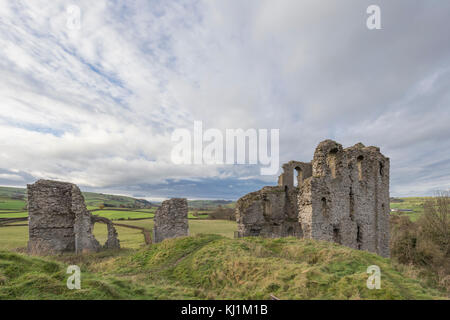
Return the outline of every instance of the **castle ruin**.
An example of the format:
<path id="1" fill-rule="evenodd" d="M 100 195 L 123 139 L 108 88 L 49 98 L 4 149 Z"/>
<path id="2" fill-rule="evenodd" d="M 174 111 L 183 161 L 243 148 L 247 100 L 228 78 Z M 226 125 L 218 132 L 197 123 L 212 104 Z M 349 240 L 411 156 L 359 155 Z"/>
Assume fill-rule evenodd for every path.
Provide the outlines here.
<path id="1" fill-rule="evenodd" d="M 104 247 L 112 249 L 120 247 L 119 241 L 117 237 L 117 233 L 111 221 L 105 218 L 94 216 L 87 210 L 83 197 L 79 188 L 74 184 L 48 180 L 40 180 L 35 183 L 27 186 L 28 198 L 29 226 L 29 234 L 28 251 L 32 254 L 51 254 L 67 252 L 74 252 L 78 253 L 93 252 L 100 250 L 101 246 L 92 233 L 94 224 L 98 222 L 107 224 L 108 232 L 108 239 Z"/>
<path id="2" fill-rule="evenodd" d="M 156 212 L 154 218 L 154 231 L 153 238 L 155 243 L 161 242 L 165 239 L 186 236 L 189 234 L 188 216 L 188 204 L 186 198 L 173 198 L 163 202 Z"/>
<path id="3" fill-rule="evenodd" d="M 276 237 L 286 237 L 290 236 L 335 242 L 356 249 L 371 251 L 385 257 L 389 257 L 389 159 L 381 154 L 379 148 L 373 146 L 365 147 L 362 143 L 343 149 L 342 145 L 332 140 L 325 140 L 319 144 L 315 151 L 313 160 L 309 162 L 290 161 L 282 166 L 283 171 L 278 180 L 278 186 L 267 186 L 258 191 L 247 194 L 238 200 L 236 208 L 236 218 L 238 225 L 237 237 L 253 236 Z"/>

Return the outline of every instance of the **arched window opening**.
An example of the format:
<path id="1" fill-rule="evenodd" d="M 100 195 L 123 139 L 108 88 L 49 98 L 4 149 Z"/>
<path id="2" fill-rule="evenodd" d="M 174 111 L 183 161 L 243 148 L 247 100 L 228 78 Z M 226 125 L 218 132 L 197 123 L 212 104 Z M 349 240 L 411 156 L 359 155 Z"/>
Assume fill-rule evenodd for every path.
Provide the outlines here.
<path id="1" fill-rule="evenodd" d="M 295 171 L 297 176 L 298 177 L 294 177 L 294 186 L 299 187 L 302 185 L 303 179 L 303 173 L 301 168 L 299 167 L 295 167 Z M 295 172 L 294 175 L 295 176 Z"/>
<path id="2" fill-rule="evenodd" d="M 329 218 L 329 213 L 327 201 L 325 197 L 324 196 L 321 200 L 322 211 L 322 215 L 326 218 Z"/>
<path id="3" fill-rule="evenodd" d="M 363 172 L 362 163 L 364 158 L 362 157 L 364 156 L 359 156 L 357 159 L 358 176 L 359 181 L 363 180 Z"/>
<path id="4" fill-rule="evenodd" d="M 384 175 L 384 165 L 380 160 L 379 165 L 379 173 L 382 178 Z"/>
<path id="5" fill-rule="evenodd" d="M 336 165 L 337 149 L 334 149 L 330 151 L 327 157 L 327 160 L 328 166 L 330 169 L 332 178 L 336 178 Z"/>
<path id="6" fill-rule="evenodd" d="M 92 230 L 95 235 L 96 240 L 103 246 L 106 244 L 108 231 L 108 228 L 106 224 L 99 222 L 95 223 L 94 222 Z"/>

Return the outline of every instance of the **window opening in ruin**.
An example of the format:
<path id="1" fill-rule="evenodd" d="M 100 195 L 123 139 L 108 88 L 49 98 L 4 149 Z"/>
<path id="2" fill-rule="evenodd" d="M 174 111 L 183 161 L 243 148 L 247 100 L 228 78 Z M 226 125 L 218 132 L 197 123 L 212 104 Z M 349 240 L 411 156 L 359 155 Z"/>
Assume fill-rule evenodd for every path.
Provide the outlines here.
<path id="1" fill-rule="evenodd" d="M 379 162 L 379 172 L 381 177 L 383 177 L 384 173 L 384 164 L 381 162 Z"/>
<path id="2" fill-rule="evenodd" d="M 359 156 L 357 159 L 358 176 L 358 178 L 360 181 L 363 180 L 362 164 L 363 158 L 364 160 L 363 156 Z"/>
<path id="3" fill-rule="evenodd" d="M 323 216 L 327 218 L 329 217 L 327 201 L 325 197 L 324 196 L 321 200 L 322 206 L 322 212 Z"/>
<path id="4" fill-rule="evenodd" d="M 334 227 L 333 230 L 333 241 L 336 243 L 341 244 L 341 238 L 340 231 L 338 227 Z"/>
<path id="5" fill-rule="evenodd" d="M 295 167 L 295 170 L 297 174 L 297 176 L 295 179 L 295 173 L 294 176 L 294 186 L 297 187 L 301 186 L 303 179 L 303 173 L 300 167 Z"/>
<path id="6" fill-rule="evenodd" d="M 336 161 L 337 149 L 334 149 L 330 151 L 327 157 L 328 166 L 330 169 L 332 178 L 336 178 Z"/>
<path id="7" fill-rule="evenodd" d="M 360 249 L 361 249 L 362 241 L 362 236 L 360 228 L 360 226 L 357 226 L 357 240 L 356 238 L 357 244 L 357 248 Z"/>
<path id="8" fill-rule="evenodd" d="M 108 233 L 108 228 L 107 224 L 100 222 L 94 222 L 94 223 L 92 226 L 92 233 L 100 234 L 104 235 L 103 234 L 107 235 Z M 103 248 L 106 244 L 107 240 L 102 237 L 97 238 L 96 239 L 100 244 Z"/>

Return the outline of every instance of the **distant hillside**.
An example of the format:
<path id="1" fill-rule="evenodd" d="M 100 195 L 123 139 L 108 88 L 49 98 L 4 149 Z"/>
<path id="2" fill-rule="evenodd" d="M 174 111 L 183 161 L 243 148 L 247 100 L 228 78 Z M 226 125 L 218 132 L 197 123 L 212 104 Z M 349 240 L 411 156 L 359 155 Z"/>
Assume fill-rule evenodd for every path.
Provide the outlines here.
<path id="1" fill-rule="evenodd" d="M 126 196 L 113 195 L 89 192 L 83 192 L 86 204 L 90 209 L 97 208 L 101 205 L 108 207 L 114 207 L 118 208 L 122 207 L 127 208 L 148 208 L 152 206 L 151 202 L 143 199 L 138 199 Z M 26 200 L 27 196 L 25 188 L 0 187 L 0 210 L 26 210 Z"/>
<path id="2" fill-rule="evenodd" d="M 119 208 L 117 207 L 136 208 L 144 208 L 153 206 L 149 201 L 142 199 L 138 199 L 126 196 L 113 195 L 98 193 L 87 192 L 83 192 L 83 196 L 85 197 L 85 202 L 87 206 L 93 207 L 97 207 L 103 204 L 106 207 L 114 207 Z"/>
<path id="3" fill-rule="evenodd" d="M 223 207 L 234 208 L 235 204 L 235 202 L 234 201 L 226 200 L 189 200 L 188 203 L 189 208 L 194 209 L 205 209 L 205 210 L 217 208 L 219 205 Z"/>
<path id="4" fill-rule="evenodd" d="M 114 195 L 90 192 L 83 192 L 83 196 L 85 197 L 85 202 L 89 209 L 95 209 L 103 205 L 107 208 L 145 208 L 156 207 L 160 205 L 158 202 L 152 203 L 146 200 L 126 196 Z M 0 210 L 9 210 L 22 211 L 26 210 L 26 200 L 27 196 L 25 188 L 0 187 Z M 214 209 L 220 206 L 228 208 L 234 208 L 235 202 L 227 200 L 189 200 L 188 205 L 190 210 L 198 210 L 202 209 L 206 211 Z"/>

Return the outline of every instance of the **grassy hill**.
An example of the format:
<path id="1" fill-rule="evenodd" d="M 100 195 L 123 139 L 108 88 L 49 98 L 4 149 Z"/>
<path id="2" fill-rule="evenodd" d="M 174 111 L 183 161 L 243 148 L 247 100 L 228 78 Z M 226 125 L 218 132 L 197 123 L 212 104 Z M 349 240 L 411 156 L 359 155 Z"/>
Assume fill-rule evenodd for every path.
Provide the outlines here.
<path id="1" fill-rule="evenodd" d="M 236 207 L 235 206 L 236 202 L 227 200 L 189 200 L 188 203 L 189 208 L 196 209 L 214 209 L 218 207 L 219 205 L 223 207 L 232 208 Z"/>
<path id="2" fill-rule="evenodd" d="M 290 238 L 276 239 L 249 238 L 241 239 L 231 239 L 216 235 L 198 235 L 189 237 L 168 240 L 158 244 L 136 250 L 124 249 L 114 252 L 109 251 L 82 256 L 66 255 L 45 258 L 29 257 L 22 254 L 0 251 L 0 299 L 193 299 L 268 299 L 271 293 L 281 299 L 436 299 L 443 298 L 442 294 L 407 276 L 392 265 L 390 260 L 367 252 L 354 250 L 331 243 Z M 82 272 L 81 290 L 67 290 L 66 285 L 66 267 L 72 264 L 80 265 Z M 366 286 L 368 275 L 366 271 L 369 265 L 378 265 L 381 269 L 381 290 L 369 290 Z"/>
<path id="3" fill-rule="evenodd" d="M 88 210 L 98 209 L 100 206 L 104 206 L 104 211 L 100 214 L 108 218 L 121 219 L 145 217 L 152 217 L 155 210 L 159 203 L 152 204 L 146 200 L 125 196 L 88 192 L 83 193 Z M 0 217 L 22 217 L 27 216 L 26 209 L 26 200 L 27 196 L 25 188 L 0 187 Z M 208 211 L 215 209 L 219 206 L 234 208 L 235 202 L 224 200 L 189 200 L 188 204 L 190 211 L 201 209 L 200 213 L 203 213 L 203 217 L 207 216 Z M 117 212 L 116 208 L 135 208 L 137 207 L 141 209 L 127 213 L 123 212 Z M 147 215 L 136 215 L 136 212 L 147 211 Z M 145 206 L 145 210 L 141 208 Z"/>
<path id="4" fill-rule="evenodd" d="M 118 207 L 122 206 L 130 208 L 134 207 L 137 201 L 146 201 L 143 200 L 125 196 L 88 192 L 83 192 L 83 197 L 84 195 L 86 205 L 91 208 L 97 208 L 102 204 L 108 207 Z M 26 210 L 26 200 L 27 196 L 25 188 L 0 187 L 0 210 Z M 146 202 L 149 206 L 150 202 Z"/>

